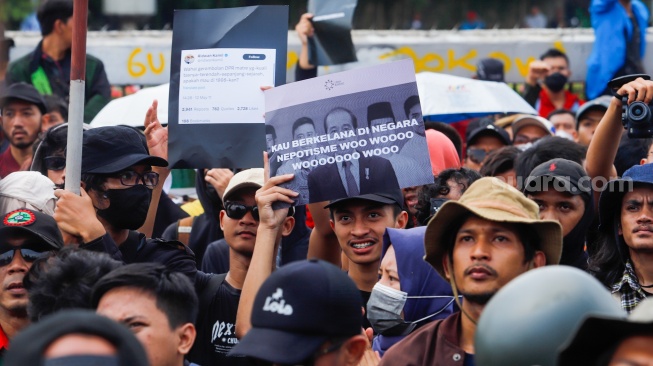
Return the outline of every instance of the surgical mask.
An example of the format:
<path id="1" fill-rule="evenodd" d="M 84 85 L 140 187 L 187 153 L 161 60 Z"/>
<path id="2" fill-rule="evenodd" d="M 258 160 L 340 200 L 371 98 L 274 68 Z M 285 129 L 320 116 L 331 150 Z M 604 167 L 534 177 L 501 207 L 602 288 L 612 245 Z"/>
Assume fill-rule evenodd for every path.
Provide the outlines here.
<path id="1" fill-rule="evenodd" d="M 68 356 L 46 359 L 43 364 L 45 366 L 57 366 L 80 365 L 109 366 L 119 366 L 120 364 L 119 359 L 115 356 L 91 355 L 75 355 L 73 356 Z"/>
<path id="2" fill-rule="evenodd" d="M 549 75 L 545 78 L 544 83 L 549 90 L 555 93 L 560 92 L 568 82 L 568 78 L 564 75 L 560 73 L 556 73 Z"/>
<path id="3" fill-rule="evenodd" d="M 407 296 L 406 292 L 400 291 L 384 285 L 377 283 L 374 287 L 367 305 L 367 317 L 376 333 L 386 336 L 404 336 L 410 334 L 417 326 L 420 322 L 437 315 L 450 306 L 454 300 L 452 296 Z M 435 298 L 447 298 L 451 300 L 440 310 L 421 319 L 411 322 L 404 321 L 401 314 L 405 305 L 407 299 L 432 299 Z"/>
<path id="4" fill-rule="evenodd" d="M 105 197 L 110 200 L 110 204 L 108 208 L 97 211 L 98 215 L 103 218 L 116 229 L 122 229 L 135 230 L 142 226 L 146 220 L 152 194 L 152 190 L 141 184 L 124 189 L 110 189 L 105 192 Z"/>

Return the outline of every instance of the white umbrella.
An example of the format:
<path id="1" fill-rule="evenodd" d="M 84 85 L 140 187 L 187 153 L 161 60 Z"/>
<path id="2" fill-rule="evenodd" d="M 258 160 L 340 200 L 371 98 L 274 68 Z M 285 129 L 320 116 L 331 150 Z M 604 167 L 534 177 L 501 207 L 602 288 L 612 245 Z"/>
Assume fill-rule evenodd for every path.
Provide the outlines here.
<path id="1" fill-rule="evenodd" d="M 163 84 L 155 87 L 145 88 L 133 94 L 113 100 L 104 107 L 95 117 L 90 124 L 94 127 L 122 125 L 127 125 L 142 128 L 147 110 L 151 106 L 154 99 L 158 99 L 158 107 L 157 109 L 159 121 L 163 124 L 168 123 L 168 106 L 169 84 Z"/>
<path id="2" fill-rule="evenodd" d="M 430 72 L 417 73 L 416 77 L 422 112 L 424 119 L 443 122 L 452 122 L 499 113 L 519 113 L 536 115 L 537 111 L 530 105 L 517 93 L 506 84 L 497 82 L 484 81 Z"/>

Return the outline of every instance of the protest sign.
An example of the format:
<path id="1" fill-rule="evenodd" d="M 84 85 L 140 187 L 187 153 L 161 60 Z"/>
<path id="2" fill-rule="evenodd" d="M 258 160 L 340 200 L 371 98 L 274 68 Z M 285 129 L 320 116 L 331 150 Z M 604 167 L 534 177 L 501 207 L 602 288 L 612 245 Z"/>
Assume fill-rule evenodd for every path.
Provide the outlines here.
<path id="1" fill-rule="evenodd" d="M 293 83 L 266 91 L 266 130 L 270 160 L 271 176 L 294 173 L 296 177 L 285 186 L 299 192 L 298 205 L 396 189 L 433 183 L 433 178 L 420 107 L 412 60 L 402 60 L 396 62 L 324 76 Z"/>
<path id="2" fill-rule="evenodd" d="M 265 150 L 264 97 L 261 86 L 278 86 L 285 82 L 287 43 L 288 6 L 254 6 L 238 8 L 175 11 L 171 63 L 171 78 L 169 98 L 169 161 L 172 168 L 246 168 L 262 166 L 261 152 Z"/>
<path id="3" fill-rule="evenodd" d="M 356 53 L 351 36 L 352 22 L 355 9 L 357 4 L 357 0 L 310 0 L 308 4 L 308 11 L 313 14 L 312 23 L 315 31 L 313 37 L 308 38 L 309 46 L 309 62 L 313 65 L 334 65 L 357 61 Z"/>

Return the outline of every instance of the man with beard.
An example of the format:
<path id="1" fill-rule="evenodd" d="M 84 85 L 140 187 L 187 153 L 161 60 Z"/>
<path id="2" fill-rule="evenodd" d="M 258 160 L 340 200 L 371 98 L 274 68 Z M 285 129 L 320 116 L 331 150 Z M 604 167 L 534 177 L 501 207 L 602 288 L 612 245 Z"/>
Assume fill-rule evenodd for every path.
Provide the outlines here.
<path id="1" fill-rule="evenodd" d="M 68 235 L 69 242 L 81 242 L 83 248 L 106 252 L 116 259 L 126 263 L 145 262 L 157 262 L 165 265 L 171 270 L 183 273 L 194 279 L 197 271 L 193 252 L 179 242 L 150 239 L 137 231 L 145 222 L 152 197 L 153 189 L 163 183 L 156 172 L 152 171 L 152 167 L 167 167 L 167 160 L 149 154 L 137 132 L 132 128 L 123 126 L 91 128 L 84 133 L 82 152 L 82 184 L 81 197 L 69 191 L 59 190 L 55 191 L 58 201 L 54 216 L 61 230 Z"/>
<path id="2" fill-rule="evenodd" d="M 63 241 L 59 230 L 53 218 L 45 214 L 27 209 L 20 209 L 5 214 L 0 224 L 0 355 L 7 349 L 9 342 L 14 336 L 18 332 L 28 325 L 29 321 L 27 314 L 28 295 L 23 285 L 23 278 L 35 260 L 63 247 Z"/>
<path id="3" fill-rule="evenodd" d="M 530 63 L 523 95 L 523 98 L 537 110 L 540 116 L 546 118 L 549 114 L 558 109 L 564 109 L 576 112 L 583 103 L 576 95 L 564 89 L 569 80 L 571 73 L 569 66 L 569 60 L 566 54 L 556 49 L 550 49 L 541 56 L 539 61 L 534 61 Z"/>
<path id="4" fill-rule="evenodd" d="M 16 83 L 7 88 L 0 98 L 0 110 L 2 114 L 2 129 L 5 137 L 9 140 L 10 148 L 0 155 L 0 179 L 13 172 L 18 171 L 25 162 L 30 160 L 33 154 L 32 147 L 40 132 L 46 110 L 45 103 L 35 88 L 25 83 Z"/>
<path id="5" fill-rule="evenodd" d="M 435 321 L 410 335 L 386 352 L 380 365 L 473 365 L 476 324 L 485 306 L 493 295 L 514 278 L 530 269 L 558 263 L 562 245 L 561 227 L 556 221 L 540 221 L 538 206 L 517 190 L 496 178 L 482 178 L 471 185 L 458 201 L 448 201 L 439 210 L 427 226 L 425 237 L 426 261 L 430 263 L 442 277 L 450 282 L 456 298 L 459 292 L 463 299 L 460 312 L 451 315 L 445 319 Z"/>

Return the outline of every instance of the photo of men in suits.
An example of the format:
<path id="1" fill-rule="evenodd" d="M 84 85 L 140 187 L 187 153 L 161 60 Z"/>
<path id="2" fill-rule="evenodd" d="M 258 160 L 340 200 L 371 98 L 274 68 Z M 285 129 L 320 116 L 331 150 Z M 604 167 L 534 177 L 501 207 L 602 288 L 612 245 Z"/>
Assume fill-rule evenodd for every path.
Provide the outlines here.
<path id="1" fill-rule="evenodd" d="M 348 196 L 354 196 L 383 191 L 389 191 L 399 189 L 399 184 L 391 163 L 386 159 L 377 156 L 365 157 L 361 154 L 360 159 L 319 166 L 308 174 L 308 187 L 310 202 L 316 202 L 327 201 Z M 339 106 L 327 113 L 324 122 L 325 131 L 330 135 L 350 131 L 356 131 L 358 126 L 355 115 L 350 111 Z M 340 155 L 352 154 L 354 150 L 348 151 L 338 151 Z"/>

